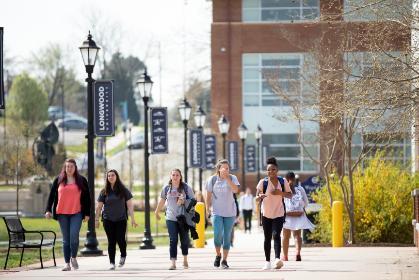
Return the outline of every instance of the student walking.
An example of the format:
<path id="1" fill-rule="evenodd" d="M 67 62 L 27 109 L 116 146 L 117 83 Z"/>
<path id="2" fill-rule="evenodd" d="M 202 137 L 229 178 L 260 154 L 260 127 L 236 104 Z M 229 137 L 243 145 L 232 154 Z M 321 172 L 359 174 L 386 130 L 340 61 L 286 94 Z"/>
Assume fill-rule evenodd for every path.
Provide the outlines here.
<path id="1" fill-rule="evenodd" d="M 109 270 L 115 270 L 115 264 L 116 244 L 118 244 L 120 251 L 120 256 L 119 267 L 122 267 L 125 263 L 127 253 L 126 249 L 127 245 L 126 239 L 127 223 L 128 214 L 131 219 L 131 225 L 134 227 L 138 226 L 136 225 L 133 208 L 132 194 L 124 185 L 121 181 L 118 172 L 112 169 L 107 172 L 106 177 L 105 188 L 101 191 L 97 201 L 95 224 L 96 227 L 99 227 L 99 218 L 102 213 L 102 220 L 108 242 L 108 253 L 110 264 Z"/>
<path id="2" fill-rule="evenodd" d="M 49 196 L 46 209 L 45 217 L 48 219 L 52 217 L 59 222 L 63 240 L 63 249 L 65 264 L 61 271 L 71 271 L 70 262 L 74 270 L 78 270 L 79 266 L 77 260 L 77 256 L 79 244 L 79 234 L 82 221 L 88 222 L 90 214 L 90 197 L 88 187 L 87 179 L 79 174 L 76 163 L 74 159 L 66 159 L 59 176 L 54 179 Z"/>
<path id="3" fill-rule="evenodd" d="M 242 214 L 244 221 L 244 228 L 245 234 L 247 230 L 250 234 L 251 233 L 251 229 L 252 215 L 255 208 L 255 200 L 250 188 L 247 188 L 245 194 L 240 197 L 239 207 L 242 213 Z"/>
<path id="4" fill-rule="evenodd" d="M 271 240 L 274 239 L 274 247 L 275 255 L 274 268 L 279 269 L 284 265 L 280 258 L 281 246 L 281 233 L 285 218 L 284 197 L 291 198 L 292 194 L 288 182 L 277 175 L 278 171 L 278 165 L 275 157 L 267 158 L 267 175 L 264 179 L 260 180 L 256 188 L 257 190 L 257 201 L 261 202 L 262 223 L 264 234 L 264 249 L 266 262 L 262 269 L 266 270 L 271 268 L 270 256 L 271 252 Z"/>
<path id="5" fill-rule="evenodd" d="M 286 208 L 286 221 L 283 228 L 283 259 L 284 261 L 288 261 L 289 240 L 292 231 L 295 240 L 296 254 L 296 261 L 301 261 L 302 236 L 301 238 L 302 229 L 309 229 L 311 232 L 315 226 L 310 222 L 305 213 L 305 208 L 308 204 L 308 199 L 305 191 L 303 187 L 297 184 L 295 174 L 292 172 L 287 172 L 286 179 L 290 186 L 293 195 L 291 199 L 287 198 L 284 200 Z"/>
<path id="6" fill-rule="evenodd" d="M 216 257 L 214 263 L 214 267 L 220 267 L 220 262 L 223 269 L 229 269 L 227 259 L 231 244 L 231 235 L 234 223 L 236 219 L 237 210 L 233 193 L 238 193 L 240 185 L 236 177 L 229 173 L 230 169 L 229 162 L 224 159 L 218 162 L 216 166 L 216 174 L 212 176 L 207 180 L 206 185 L 207 196 L 206 201 L 206 212 L 209 218 L 213 215 L 214 242 L 216 253 Z M 223 246 L 223 254 L 221 257 L 221 246 Z"/>
<path id="7" fill-rule="evenodd" d="M 160 221 L 160 212 L 165 204 L 166 202 L 166 223 L 169 235 L 170 243 L 170 250 L 169 248 L 171 264 L 169 270 L 176 270 L 177 251 L 178 239 L 180 239 L 181 247 L 183 258 L 183 265 L 184 269 L 189 269 L 188 258 L 187 259 L 189 243 L 188 230 L 182 225 L 178 222 L 178 217 L 184 213 L 185 207 L 194 197 L 194 193 L 192 189 L 189 185 L 182 181 L 182 175 L 180 169 L 173 169 L 170 174 L 170 179 L 167 185 L 163 187 L 160 195 L 160 199 L 155 211 L 156 219 Z"/>

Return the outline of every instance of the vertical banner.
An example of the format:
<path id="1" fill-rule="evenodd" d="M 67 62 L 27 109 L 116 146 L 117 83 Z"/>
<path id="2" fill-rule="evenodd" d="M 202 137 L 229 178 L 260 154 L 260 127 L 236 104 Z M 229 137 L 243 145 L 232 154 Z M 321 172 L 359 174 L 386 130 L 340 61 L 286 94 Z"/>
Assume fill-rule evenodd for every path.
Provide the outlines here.
<path id="1" fill-rule="evenodd" d="M 262 153 L 260 159 L 261 159 L 261 163 L 260 166 L 263 171 L 266 165 L 266 161 L 268 157 L 267 152 L 268 154 L 268 146 L 264 145 L 262 147 Z"/>
<path id="2" fill-rule="evenodd" d="M 94 132 L 96 136 L 114 136 L 115 131 L 114 124 L 114 110 L 113 87 L 113 81 L 109 80 L 109 81 L 102 80 L 104 81 L 95 81 L 94 84 Z"/>
<path id="3" fill-rule="evenodd" d="M 203 130 L 201 129 L 190 129 L 189 138 L 189 149 L 190 153 L 189 154 L 190 158 L 189 159 L 190 167 L 195 168 L 199 168 L 203 166 Z"/>
<path id="4" fill-rule="evenodd" d="M 247 145 L 246 148 L 246 168 L 247 172 L 256 172 L 256 154 L 255 156 L 256 149 L 255 145 Z"/>
<path id="5" fill-rule="evenodd" d="M 5 90 L 4 84 L 3 65 L 3 27 L 0 27 L 0 109 L 4 109 L 5 107 L 5 98 L 4 94 Z"/>
<path id="6" fill-rule="evenodd" d="M 168 124 L 167 107 L 154 107 L 150 108 L 151 116 L 151 153 L 156 154 L 168 153 Z"/>
<path id="7" fill-rule="evenodd" d="M 230 164 L 230 170 L 234 172 L 238 170 L 239 169 L 238 154 L 238 142 L 236 141 L 227 141 L 227 158 Z"/>
<path id="8" fill-rule="evenodd" d="M 205 135 L 204 138 L 204 150 L 205 148 L 204 157 L 204 168 L 207 169 L 214 169 L 216 164 L 216 139 L 215 135 Z"/>

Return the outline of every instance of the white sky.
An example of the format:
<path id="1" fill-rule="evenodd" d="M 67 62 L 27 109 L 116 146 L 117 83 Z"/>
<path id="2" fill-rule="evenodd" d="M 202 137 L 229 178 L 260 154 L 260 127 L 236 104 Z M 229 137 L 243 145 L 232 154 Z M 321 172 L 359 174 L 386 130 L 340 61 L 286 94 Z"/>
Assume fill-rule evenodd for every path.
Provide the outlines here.
<path id="1" fill-rule="evenodd" d="M 92 15 L 96 15 L 102 25 L 106 22 L 111 26 L 116 26 L 123 38 L 115 38 L 110 49 L 120 49 L 125 56 L 131 54 L 145 61 L 154 82 L 153 95 L 158 106 L 160 89 L 162 93 L 164 106 L 173 106 L 176 99 L 180 97 L 183 91 L 185 81 L 192 77 L 208 80 L 210 76 L 210 26 L 212 18 L 211 1 L 205 0 L 0 0 L 0 26 L 4 27 L 5 57 L 12 57 L 19 62 L 17 68 L 24 68 L 31 54 L 45 47 L 50 43 L 58 43 L 68 50 L 70 62 L 79 73 L 80 80 L 84 79 L 85 75 L 83 63 L 78 48 L 86 37 L 88 30 L 94 30 L 87 18 Z M 162 70 L 160 82 L 159 75 L 159 44 Z"/>

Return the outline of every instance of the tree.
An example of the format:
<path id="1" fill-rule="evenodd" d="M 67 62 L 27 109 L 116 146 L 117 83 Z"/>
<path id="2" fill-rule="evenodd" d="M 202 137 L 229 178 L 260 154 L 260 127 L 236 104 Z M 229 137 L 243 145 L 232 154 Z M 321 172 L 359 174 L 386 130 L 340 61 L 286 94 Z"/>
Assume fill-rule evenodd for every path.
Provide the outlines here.
<path id="1" fill-rule="evenodd" d="M 34 135 L 43 124 L 44 121 L 47 120 L 48 98 L 46 93 L 39 84 L 26 73 L 23 73 L 15 78 L 7 100 L 8 104 L 8 114 L 12 120 L 13 120 L 17 123 L 21 133 L 26 137 L 26 144 L 28 147 L 28 138 Z"/>
<path id="2" fill-rule="evenodd" d="M 61 100 L 57 99 L 62 95 L 72 96 L 66 100 L 79 99 L 79 104 L 85 104 L 85 102 L 81 102 L 79 95 L 83 93 L 81 83 L 77 80 L 75 71 L 68 60 L 68 56 L 63 48 L 57 44 L 49 44 L 46 48 L 42 49 L 32 56 L 31 63 L 44 89 L 48 94 L 48 105 L 56 105 L 61 104 Z M 85 112 L 87 109 L 79 107 L 76 111 Z"/>
<path id="3" fill-rule="evenodd" d="M 115 109 L 120 112 L 121 108 L 117 106 L 122 102 L 127 102 L 128 106 L 128 117 L 133 123 L 138 124 L 140 118 L 139 115 L 137 106 L 134 97 L 134 88 L 136 80 L 138 79 L 142 71 L 145 67 L 144 63 L 137 58 L 132 56 L 124 57 L 120 52 L 113 54 L 112 58 L 103 70 L 103 78 L 115 80 L 114 89 L 115 94 L 114 97 Z"/>
<path id="4" fill-rule="evenodd" d="M 391 145 L 408 136 L 417 102 L 417 89 L 411 86 L 419 79 L 417 60 L 411 50 L 410 42 L 411 31 L 409 27 L 413 17 L 405 11 L 410 11 L 398 1 L 366 1 L 359 1 L 360 5 L 354 8 L 353 12 L 362 13 L 363 8 L 368 10 L 368 23 L 358 24 L 340 22 L 331 16 L 319 29 L 315 39 L 301 43 L 294 39 L 299 35 L 294 31 L 280 29 L 278 33 L 289 42 L 295 42 L 299 49 L 307 50 L 305 60 L 296 80 L 291 72 L 287 78 L 287 69 L 278 64 L 276 68 L 263 73 L 275 93 L 289 106 L 289 110 L 283 110 L 279 113 L 280 119 L 295 120 L 301 133 L 308 126 L 317 128 L 317 137 L 313 142 L 320 144 L 320 159 L 313 156 L 307 148 L 307 140 L 300 136 L 299 142 L 303 147 L 304 153 L 321 166 L 321 172 L 326 180 L 326 184 L 331 203 L 334 197 L 329 181 L 332 174 L 337 176 L 341 194 L 349 219 L 349 243 L 356 243 L 356 234 L 354 172 L 365 160 L 380 150 L 384 150 L 387 155 L 398 152 Z M 289 80 L 285 85 L 283 79 Z M 358 138 L 362 144 L 357 143 Z"/>

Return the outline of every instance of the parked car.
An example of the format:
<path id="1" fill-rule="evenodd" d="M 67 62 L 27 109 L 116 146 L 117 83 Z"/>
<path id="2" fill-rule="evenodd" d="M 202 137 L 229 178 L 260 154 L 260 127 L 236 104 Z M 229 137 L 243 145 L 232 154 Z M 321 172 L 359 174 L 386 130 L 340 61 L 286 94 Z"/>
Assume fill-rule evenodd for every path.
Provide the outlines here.
<path id="1" fill-rule="evenodd" d="M 56 121 L 63 118 L 63 112 L 64 114 L 64 118 L 81 118 L 81 116 L 80 116 L 75 113 L 65 110 L 63 111 L 62 107 L 58 106 L 50 106 L 48 109 L 48 117 L 50 120 L 54 120 Z"/>
<path id="2" fill-rule="evenodd" d="M 127 145 L 128 149 L 140 149 L 144 147 L 144 135 L 141 133 L 134 133 L 131 137 L 131 142 L 130 139 L 127 141 Z"/>
<path id="3" fill-rule="evenodd" d="M 57 127 L 62 128 L 66 129 L 64 130 L 77 129 L 82 130 L 86 130 L 88 124 L 86 119 L 79 117 L 78 118 L 74 117 L 69 117 L 71 118 L 66 118 L 58 120 L 57 123 Z"/>

